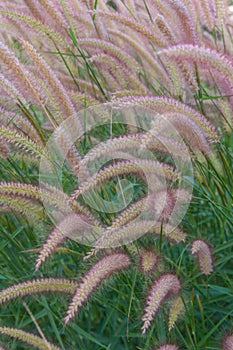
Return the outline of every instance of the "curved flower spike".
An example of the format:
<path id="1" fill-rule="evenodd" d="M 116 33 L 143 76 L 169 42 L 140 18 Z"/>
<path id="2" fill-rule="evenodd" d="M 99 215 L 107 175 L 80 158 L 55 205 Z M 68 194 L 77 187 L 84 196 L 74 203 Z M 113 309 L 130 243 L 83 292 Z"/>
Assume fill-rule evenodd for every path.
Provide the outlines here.
<path id="1" fill-rule="evenodd" d="M 184 305 L 182 300 L 181 297 L 177 297 L 172 303 L 172 304 L 169 311 L 169 321 L 168 325 L 169 331 L 171 331 L 180 315 L 183 313 L 184 309 Z"/>
<path id="2" fill-rule="evenodd" d="M 130 260 L 127 254 L 121 253 L 109 254 L 111 255 L 106 256 L 96 263 L 82 279 L 78 287 L 71 303 L 67 312 L 67 314 L 64 321 L 66 325 L 70 319 L 74 317 L 75 314 L 83 304 L 88 298 L 92 291 L 103 281 L 108 277 L 120 270 L 127 268 L 130 264 Z"/>
<path id="3" fill-rule="evenodd" d="M 226 78 L 227 81 L 230 81 L 231 85 L 233 84 L 233 68 L 232 61 L 225 56 L 218 52 L 214 50 L 196 45 L 192 45 L 186 44 L 188 45 L 178 45 L 159 51 L 157 55 L 165 55 L 172 58 L 180 60 L 186 60 L 191 63 L 197 63 L 205 68 L 209 67 L 216 71 L 221 75 Z"/>
<path id="4" fill-rule="evenodd" d="M 54 345 L 50 343 L 45 339 L 39 337 L 31 333 L 26 332 L 19 329 L 13 328 L 4 327 L 0 327 L 0 333 L 22 341 L 40 350 L 48 350 L 46 349 L 55 350 L 60 350 L 61 348 Z"/>
<path id="5" fill-rule="evenodd" d="M 52 231 L 48 237 L 41 250 L 40 251 L 37 259 L 35 269 L 36 267 L 36 271 L 54 251 L 58 245 L 60 245 L 67 237 L 71 237 L 73 234 L 75 238 L 82 237 L 84 233 L 91 229 L 91 222 L 90 218 L 85 216 L 81 214 L 71 213 L 64 217 L 61 221 Z"/>
<path id="6" fill-rule="evenodd" d="M 116 99 L 112 105 L 115 108 L 121 108 L 125 106 L 141 106 L 149 110 L 163 115 L 168 113 L 181 114 L 185 116 L 190 119 L 199 126 L 206 136 L 208 140 L 212 140 L 216 142 L 219 140 L 218 136 L 215 129 L 211 123 L 206 119 L 206 117 L 187 105 L 176 100 L 172 98 L 162 97 L 157 97 L 146 95 L 148 96 L 139 96 L 129 95 Z M 161 54 L 170 52 L 173 48 L 181 47 L 178 45 L 166 50 L 159 51 Z M 183 45 L 185 47 L 189 47 L 193 45 Z"/>
<path id="7" fill-rule="evenodd" d="M 18 297 L 22 297 L 30 295 L 35 294 L 50 292 L 55 292 L 73 294 L 77 287 L 77 282 L 68 279 L 52 278 L 43 278 L 41 279 L 36 279 L 29 281 L 23 282 L 4 289 L 0 291 L 0 305 Z"/>
<path id="8" fill-rule="evenodd" d="M 201 272 L 206 275 L 209 275 L 213 270 L 212 262 L 212 258 L 210 248 L 208 244 L 202 240 L 194 240 L 191 247 L 191 251 L 192 255 L 197 255 L 198 261 L 200 268 Z"/>
<path id="9" fill-rule="evenodd" d="M 151 289 L 147 298 L 145 311 L 144 315 L 142 319 L 144 323 L 143 322 L 142 330 L 142 334 L 144 334 L 149 327 L 150 327 L 151 323 L 161 304 L 169 295 L 173 294 L 177 294 L 181 288 L 181 285 L 179 280 L 176 275 L 170 274 L 165 274 L 159 277 L 159 279 L 155 281 Z"/>

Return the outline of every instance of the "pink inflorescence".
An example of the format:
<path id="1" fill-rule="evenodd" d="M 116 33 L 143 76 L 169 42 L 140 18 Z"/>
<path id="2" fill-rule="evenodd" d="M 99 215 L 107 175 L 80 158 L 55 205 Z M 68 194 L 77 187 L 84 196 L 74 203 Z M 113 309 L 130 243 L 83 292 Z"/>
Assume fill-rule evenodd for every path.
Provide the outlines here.
<path id="1" fill-rule="evenodd" d="M 208 275 L 213 271 L 212 258 L 210 248 L 208 244 L 202 240 L 194 240 L 191 247 L 191 252 L 192 254 L 197 256 L 197 257 L 201 272 L 206 275 Z"/>
<path id="2" fill-rule="evenodd" d="M 177 276 L 172 274 L 165 274 L 161 276 L 160 275 L 159 279 L 154 282 L 147 298 L 145 311 L 144 315 L 142 319 L 143 320 L 142 333 L 144 334 L 149 327 L 150 327 L 151 323 L 161 304 L 170 294 L 177 294 L 181 288 L 181 285 L 179 280 Z"/>

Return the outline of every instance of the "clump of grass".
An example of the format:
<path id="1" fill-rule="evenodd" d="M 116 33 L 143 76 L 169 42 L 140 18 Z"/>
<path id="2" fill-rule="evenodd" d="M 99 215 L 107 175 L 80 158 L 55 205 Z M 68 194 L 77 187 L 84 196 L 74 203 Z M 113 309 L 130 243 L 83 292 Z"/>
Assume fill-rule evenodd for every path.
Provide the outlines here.
<path id="1" fill-rule="evenodd" d="M 1 343 L 14 350 L 32 346 L 39 349 L 157 349 L 161 350 L 192 349 L 230 349 L 232 335 L 227 335 L 221 343 L 222 334 L 228 334 L 232 328 L 232 237 L 232 169 L 233 165 L 232 126 L 232 22 L 227 1 L 123 1 L 82 1 L 46 0 L 36 1 L 20 0 L 14 3 L 8 0 L 0 4 L 0 72 L 1 90 L 0 165 L 2 170 L 0 187 L 1 281 L 0 301 L 8 304 L 1 308 L 0 332 L 3 336 Z M 180 227 L 172 226 L 172 216 L 178 204 L 183 206 L 191 199 L 188 190 L 179 188 L 182 176 L 176 164 L 184 165 L 191 158 L 196 177 L 186 176 L 185 181 L 194 187 L 192 200 Z M 111 121 L 106 114 L 105 125 L 88 130 L 88 123 L 90 116 L 97 122 L 111 109 Z M 47 176 L 51 168 L 61 173 L 62 189 L 51 185 L 54 179 Z M 48 167 L 43 175 L 43 186 L 39 180 L 41 159 Z M 59 154 L 50 154 L 51 135 L 59 149 Z M 93 237 L 91 250 L 81 240 L 91 233 Z M 144 173 L 155 179 L 153 191 L 149 188 Z M 133 121 L 129 127 L 121 118 L 122 110 Z M 73 142 L 72 136 L 82 132 L 81 140 Z M 20 299 L 27 296 L 31 312 Z M 122 207 L 118 212 L 110 211 L 116 203 Z M 157 160 L 147 159 L 148 149 Z M 105 102 L 103 108 L 89 107 Z M 62 156 L 66 161 L 59 167 Z M 136 113 L 143 110 L 143 118 Z M 68 120 L 71 131 L 65 127 Z M 116 115 L 118 124 L 112 123 Z M 172 132 L 168 132 L 167 125 L 171 126 Z M 35 325 L 40 335 L 35 335 Z M 149 130 L 148 134 L 144 129 L 145 124 Z M 118 153 L 117 161 L 112 155 Z M 131 201 L 127 202 L 130 193 Z"/>

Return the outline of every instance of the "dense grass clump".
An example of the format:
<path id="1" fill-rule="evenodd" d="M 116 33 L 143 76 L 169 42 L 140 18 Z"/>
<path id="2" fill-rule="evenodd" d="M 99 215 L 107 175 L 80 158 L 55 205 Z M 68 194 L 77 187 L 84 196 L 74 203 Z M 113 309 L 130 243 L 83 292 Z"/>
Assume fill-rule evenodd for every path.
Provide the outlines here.
<path id="1" fill-rule="evenodd" d="M 112 1 L 96 0 L 19 0 L 15 1 L 5 0 L 0 5 L 0 170 L 0 285 L 0 348 L 9 349 L 94 349 L 123 350 L 233 349 L 232 279 L 233 275 L 233 139 L 232 126 L 233 104 L 233 26 L 232 5 L 225 0 L 186 1 L 172 0 L 116 0 Z"/>

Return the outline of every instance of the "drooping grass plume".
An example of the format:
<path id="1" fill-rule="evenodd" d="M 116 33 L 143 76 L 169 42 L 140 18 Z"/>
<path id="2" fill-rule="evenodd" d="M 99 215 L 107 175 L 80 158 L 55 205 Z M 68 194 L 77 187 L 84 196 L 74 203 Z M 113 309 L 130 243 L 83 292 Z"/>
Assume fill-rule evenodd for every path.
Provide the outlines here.
<path id="1" fill-rule="evenodd" d="M 162 189 L 156 192 L 156 196 L 154 200 L 153 201 L 153 208 L 155 212 L 159 215 L 159 219 L 160 221 L 169 222 L 169 218 L 173 213 L 177 212 L 182 204 L 186 204 L 191 200 L 191 196 L 187 191 L 180 189 L 176 189 L 168 188 L 166 189 Z"/>
<path id="2" fill-rule="evenodd" d="M 130 106 L 142 106 L 147 109 L 154 111 L 160 114 L 172 113 L 177 114 L 181 114 L 189 118 L 201 128 L 205 134 L 207 138 L 211 140 L 218 141 L 218 136 L 214 127 L 206 118 L 206 117 L 197 111 L 186 104 L 182 103 L 175 99 L 164 97 L 142 96 L 134 96 L 130 95 L 125 97 L 114 100 L 113 106 L 119 107 Z M 158 117 L 157 113 L 155 117 Z"/>
<path id="3" fill-rule="evenodd" d="M 14 196 L 1 194 L 0 197 L 0 212 L 5 213 L 16 213 L 26 217 L 31 222 L 35 224 L 42 219 L 46 219 L 45 218 L 42 207 L 36 203 L 32 203 L 32 201 L 27 199 L 21 198 L 15 198 Z"/>
<path id="4" fill-rule="evenodd" d="M 50 0 L 38 0 L 38 2 L 42 5 L 44 10 L 53 18 L 55 22 L 59 29 L 60 28 L 66 28 L 66 22 L 59 12 L 57 10 L 55 5 L 54 7 L 54 3 Z"/>
<path id="5" fill-rule="evenodd" d="M 215 1 L 216 7 L 216 12 L 219 23 L 221 27 L 224 27 L 225 23 L 228 21 L 229 7 L 229 3 L 227 1 L 221 0 L 217 0 Z"/>
<path id="6" fill-rule="evenodd" d="M 91 222 L 89 218 L 83 215 L 79 214 L 72 213 L 65 216 L 49 235 L 40 252 L 35 265 L 36 271 L 40 266 L 53 252 L 58 245 L 67 237 L 72 235 L 77 238 L 80 237 L 81 240 L 82 235 L 88 235 L 90 230 L 90 226 Z"/>
<path id="7" fill-rule="evenodd" d="M 14 53 L 10 51 L 9 47 L 4 44 L 5 43 L 0 42 L 0 61 L 14 76 L 21 85 L 21 88 L 26 90 L 37 102 L 44 103 L 45 101 L 45 97 L 41 88 L 39 88 L 38 84 L 35 79 L 32 75 L 26 68 L 18 59 L 14 54 Z"/>
<path id="8" fill-rule="evenodd" d="M 168 137 L 167 138 L 159 134 L 153 137 L 153 124 L 150 132 L 144 133 L 143 132 L 116 137 L 100 143 L 92 148 L 84 157 L 79 163 L 76 171 L 81 181 L 83 180 L 79 173 L 83 168 L 83 172 L 88 166 L 90 164 L 102 156 L 111 156 L 113 157 L 118 154 L 119 151 L 128 149 L 127 150 L 142 149 L 156 150 L 163 153 L 170 153 L 176 157 L 181 157 L 185 159 L 189 156 L 188 152 L 185 153 L 184 146 L 175 140 L 173 140 Z M 203 140 L 205 147 L 208 147 L 208 145 Z M 176 146 L 174 150 L 174 145 Z"/>
<path id="9" fill-rule="evenodd" d="M 168 114 L 163 115 L 164 120 L 168 120 L 184 138 L 186 142 L 190 147 L 194 149 L 198 149 L 204 153 L 204 154 L 208 154 L 210 151 L 210 147 L 208 142 L 202 129 L 192 120 L 186 117 L 185 115 L 172 113 L 168 113 Z"/>
<path id="10" fill-rule="evenodd" d="M 66 212 L 68 205 L 68 197 L 64 193 L 53 187 L 48 187 L 47 189 L 32 185 L 22 183 L 6 182 L 0 182 L 0 193 L 1 197 L 18 200 L 20 201 L 21 199 L 27 201 L 32 204 L 36 202 L 50 205 L 62 211 Z M 74 203 L 73 210 L 78 211 L 82 208 L 78 203 Z M 86 211 L 84 208 L 84 212 Z"/>
<path id="11" fill-rule="evenodd" d="M 0 185 L 0 194 L 3 195 L 8 195 L 14 197 L 19 197 L 36 201 L 40 201 L 41 199 L 42 194 L 40 188 L 37 186 L 35 186 L 27 184 L 20 183 L 6 182 L 1 182 Z M 51 198 L 50 195 L 51 195 L 48 191 L 47 196 Z"/>
<path id="12" fill-rule="evenodd" d="M 104 142 L 102 142 L 92 148 L 84 157 L 81 161 L 79 165 L 79 169 L 88 167 L 87 166 L 89 162 L 90 163 L 94 161 L 102 156 L 110 154 L 110 156 L 112 152 L 118 152 L 119 150 L 130 149 L 141 146 L 140 145 L 141 139 L 143 134 L 137 133 L 138 134 L 134 134 L 122 136 L 110 139 Z"/>
<path id="13" fill-rule="evenodd" d="M 126 208 L 123 212 L 121 212 L 111 224 L 111 230 L 116 228 L 121 227 L 131 221 L 135 218 L 144 210 L 145 210 L 147 203 L 147 198 L 141 198 L 143 199 L 139 200 Z"/>
<path id="14" fill-rule="evenodd" d="M 160 236 L 161 234 L 161 222 L 157 222 L 152 220 L 136 220 L 128 223 L 121 227 L 116 228 L 114 224 L 113 230 L 110 225 L 107 229 L 96 242 L 94 245 L 96 248 L 117 247 L 124 243 L 128 243 L 133 241 L 137 239 L 145 234 L 154 234 Z M 178 243 L 185 240 L 186 234 L 179 229 L 180 228 L 169 226 L 171 225 L 166 224 L 166 229 L 162 233 L 164 237 L 176 243 Z"/>
<path id="15" fill-rule="evenodd" d="M 34 0 L 24 0 L 30 11 L 36 19 L 42 20 L 43 19 L 42 15 L 39 10 L 38 6 L 38 2 Z"/>
<path id="16" fill-rule="evenodd" d="M 128 79 L 125 79 L 130 77 L 127 73 L 125 77 L 124 74 L 123 69 L 119 66 L 119 62 L 113 57 L 106 54 L 102 54 L 100 53 L 96 55 L 92 55 L 92 56 L 89 60 L 89 62 L 91 62 L 95 64 L 98 68 L 101 73 L 102 78 L 101 79 L 102 83 L 105 88 L 109 88 L 114 91 L 118 90 L 119 86 L 122 88 L 127 88 L 128 84 Z"/>
<path id="17" fill-rule="evenodd" d="M 185 162 L 189 160 L 190 156 L 190 154 L 187 147 L 184 145 L 183 141 L 179 141 L 174 138 L 167 136 L 161 134 L 163 133 L 156 132 L 156 138 L 153 134 L 153 122 L 152 125 L 150 132 L 145 133 L 142 137 L 141 141 L 141 145 L 142 149 L 148 149 L 153 151 L 154 150 L 162 153 L 163 154 L 169 154 L 176 159 L 177 158 L 178 158 Z M 156 127 L 157 122 L 156 120 L 155 125 Z"/>
<path id="18" fill-rule="evenodd" d="M 174 11 L 179 20 L 179 21 L 182 25 L 183 30 L 181 34 L 182 36 L 182 42 L 187 43 L 193 44 L 197 44 L 197 36 L 195 28 L 195 24 L 194 24 L 191 16 L 185 3 L 178 0 L 168 0 L 166 4 L 169 7 Z"/>
<path id="19" fill-rule="evenodd" d="M 153 173 L 159 176 L 164 176 L 169 180 L 174 181 L 179 178 L 178 172 L 172 167 L 166 164 L 154 160 L 150 160 L 137 158 L 132 161 L 119 161 L 112 165 L 106 167 L 99 171 L 98 174 L 95 174 L 82 184 L 80 186 L 77 190 L 75 190 L 71 197 L 71 200 L 74 200 L 87 191 L 104 182 L 104 181 L 116 176 L 123 174 L 135 173 L 140 175 L 141 174 L 143 175 L 144 171 L 149 173 Z"/>
<path id="20" fill-rule="evenodd" d="M 181 288 L 181 285 L 179 280 L 176 275 L 170 274 L 165 274 L 161 276 L 154 282 L 147 298 L 145 311 L 142 320 L 143 321 L 142 332 L 144 334 L 150 326 L 152 321 L 162 302 L 172 294 L 177 294 Z"/>
<path id="21" fill-rule="evenodd" d="M 53 135 L 56 146 L 62 154 L 62 155 L 68 162 L 72 170 L 77 177 L 79 174 L 78 170 L 79 170 L 81 159 L 81 157 L 78 152 L 76 148 L 70 139 L 70 137 L 68 133 L 62 128 L 58 128 L 54 133 Z M 82 130 L 82 126 L 78 123 L 75 123 L 75 128 L 77 133 L 78 133 Z M 82 175 L 86 177 L 88 173 L 85 168 L 82 173 Z M 70 125 L 71 128 L 74 125 Z"/>
<path id="22" fill-rule="evenodd" d="M 53 186 L 51 186 L 46 183 L 40 183 L 40 188 L 38 193 L 39 197 L 37 198 L 45 204 L 48 204 L 53 206 L 55 208 L 60 210 L 63 214 L 67 214 L 67 215 L 72 211 L 77 214 L 82 214 L 87 217 L 90 222 L 92 222 L 97 228 L 100 224 L 99 222 L 96 218 L 89 210 L 88 208 L 81 204 L 76 201 L 69 202 L 70 196 L 61 190 Z M 37 193 L 37 186 L 31 187 L 35 189 L 35 196 Z M 16 186 L 19 187 L 21 186 Z"/>
<path id="23" fill-rule="evenodd" d="M 17 12 L 4 10 L 0 10 L 0 13 L 4 16 L 11 18 L 19 22 L 21 26 L 25 26 L 25 29 L 28 29 L 28 27 L 45 38 L 44 34 L 46 34 L 49 41 L 50 39 L 53 44 L 53 41 L 59 44 L 64 48 L 68 47 L 67 46 L 67 42 L 65 37 L 64 39 L 63 36 L 55 30 L 38 19 L 37 19 L 32 16 L 25 15 L 24 13 Z"/>
<path id="24" fill-rule="evenodd" d="M 4 212 L 14 211 L 25 215 L 33 221 L 37 222 L 39 218 L 44 217 L 42 204 L 46 207 L 52 208 L 58 212 L 62 216 L 68 216 L 72 212 L 74 217 L 78 216 L 85 217 L 87 221 L 91 223 L 94 227 L 98 228 L 100 225 L 99 221 L 92 215 L 88 209 L 81 204 L 75 201 L 69 205 L 69 196 L 62 191 L 52 186 L 46 185 L 40 187 L 22 183 L 4 182 L 0 182 L 0 203 L 1 205 L 0 210 Z M 69 228 L 66 231 L 71 232 Z"/>
<path id="25" fill-rule="evenodd" d="M 116 91 L 124 89 L 136 90 L 137 88 L 141 93 L 145 92 L 145 89 L 139 80 L 137 76 L 130 71 L 128 67 L 121 64 L 118 58 L 110 54 L 106 53 L 106 54 L 99 53 L 96 55 L 92 55 L 88 62 L 93 62 L 99 69 L 100 73 L 104 76 L 103 83 L 106 90 L 109 89 L 112 91 Z"/>
<path id="26" fill-rule="evenodd" d="M 123 41 L 132 47 L 139 56 L 143 59 L 142 63 L 144 67 L 147 67 L 147 64 L 149 69 L 152 69 L 151 73 L 156 79 L 161 81 L 164 85 L 169 86 L 170 82 L 166 73 L 164 69 L 160 63 L 156 61 L 151 53 L 147 48 L 142 46 L 142 43 L 140 43 L 132 38 L 132 37 L 128 35 L 123 32 L 113 29 L 108 29 L 108 33 L 112 35 L 111 36 L 122 39 Z M 152 81 L 156 84 L 156 80 Z"/>
<path id="27" fill-rule="evenodd" d="M 78 287 L 71 303 L 68 309 L 67 314 L 64 321 L 66 325 L 70 319 L 73 318 L 80 308 L 88 298 L 95 288 L 110 276 L 117 272 L 121 270 L 129 267 L 130 261 L 128 255 L 121 253 L 114 253 L 109 255 L 108 255 L 103 258 L 91 267 L 91 268 L 83 278 Z"/>
<path id="28" fill-rule="evenodd" d="M 6 308 L 2 307 L 2 322 L 18 320 L 26 327 L 40 326 L 48 335 L 48 339 L 57 339 L 62 349 L 107 348 L 107 343 L 117 347 L 162 350 L 177 350 L 176 337 L 182 349 L 221 347 L 225 350 L 233 350 L 231 333 L 225 335 L 223 343 L 219 344 L 217 322 L 226 328 L 232 309 L 227 299 L 230 291 L 231 205 L 231 155 L 233 64 L 233 17 L 230 13 L 228 0 L 14 0 L 0 1 L 0 84 L 0 103 L 3 107 L 0 119 L 0 155 L 4 182 L 0 182 L 0 222 L 1 280 L 16 280 L 31 273 L 33 269 L 23 251 L 35 253 L 39 250 L 36 263 L 37 269 L 56 251 L 70 254 L 64 260 L 55 255 L 52 264 L 46 264 L 37 274 L 69 276 L 70 280 L 51 278 L 31 279 L 0 291 L 0 302 L 13 301 Z M 216 245 L 216 253 L 220 256 L 215 276 L 207 289 L 203 279 L 192 267 L 187 246 L 183 244 L 186 234 L 173 223 L 183 215 L 191 196 L 185 188 L 186 184 L 194 185 L 194 197 L 183 223 L 187 234 L 193 230 L 198 238 L 209 234 Z M 121 273 L 115 292 L 119 292 L 115 300 L 104 302 L 103 310 L 84 310 L 77 324 L 61 331 L 57 292 L 71 295 L 71 302 L 65 320 L 65 324 L 77 313 L 97 286 L 117 272 Z M 39 331 L 40 338 L 12 328 L 5 330 L 2 341 L 3 346 L 23 347 L 20 340 L 28 340 L 27 348 L 53 349 Z M 90 130 L 88 106 L 106 102 L 113 112 L 110 124 Z M 196 238 L 190 249 L 198 260 L 202 273 L 209 274 L 214 268 L 209 245 Z M 138 336 L 135 322 L 140 312 L 139 304 L 145 285 L 153 275 L 155 279 L 146 302 L 142 330 L 145 334 L 156 314 L 156 324 L 146 338 Z M 53 174 L 46 169 L 42 177 L 38 172 L 38 160 L 46 156 L 54 165 L 62 153 L 63 161 L 60 190 L 48 184 L 53 183 Z M 59 122 L 73 114 L 83 133 L 82 138 L 73 142 L 76 131 L 71 124 L 59 134 Z M 41 250 L 33 248 L 43 223 L 51 225 L 51 230 Z M 32 302 L 33 313 L 23 315 L 20 304 L 15 298 L 25 296 Z M 56 151 L 51 158 L 43 148 L 55 128 Z M 87 249 L 83 243 L 90 244 L 89 268 L 83 270 L 84 260 L 80 262 Z M 176 323 L 183 310 L 183 303 L 192 290 L 190 303 L 185 304 L 185 322 Z M 44 297 L 36 294 L 52 292 L 51 313 Z M 90 322 L 100 319 L 98 332 L 89 331 Z M 76 283 L 77 270 L 73 268 L 75 254 L 79 258 L 77 262 L 81 278 Z M 54 249 L 67 237 L 71 248 Z M 122 121 L 124 112 L 137 126 L 131 127 Z M 115 200 L 121 204 L 125 197 L 119 212 L 110 213 Z M 91 110 L 94 122 L 102 118 L 96 107 Z M 179 270 L 186 285 L 180 298 L 181 283 L 178 278 Z M 128 185 L 121 186 L 122 177 L 134 180 Z M 161 264 L 155 246 L 166 257 Z M 163 273 L 168 264 L 177 274 Z M 191 160 L 198 178 L 191 178 Z M 169 315 L 158 312 L 164 303 Z M 130 256 L 135 269 L 123 272 L 130 264 Z M 6 334 L 16 337 L 8 346 Z M 97 263 L 95 253 L 100 255 Z M 101 321 L 106 310 L 107 317 Z"/>
<path id="29" fill-rule="evenodd" d="M 211 29 L 215 26 L 214 25 L 215 20 L 214 15 L 210 6 L 215 3 L 213 1 L 211 5 L 210 3 L 211 2 L 207 0 L 203 0 L 200 4 L 201 10 L 202 8 L 203 17 L 208 28 Z"/>
<path id="30" fill-rule="evenodd" d="M 62 7 L 62 11 L 68 26 L 73 29 L 74 33 L 76 33 L 78 32 L 76 16 L 75 16 L 76 14 L 72 5 L 73 5 L 71 1 L 71 3 L 64 0 L 60 0 L 60 3 Z M 76 15 L 79 16 L 79 20 L 81 17 L 82 19 L 82 15 L 79 14 Z M 83 16 L 84 17 L 83 19 L 85 20 L 85 16 Z"/>
<path id="31" fill-rule="evenodd" d="M 178 45 L 164 50 L 158 51 L 158 55 L 162 56 L 164 55 L 176 59 L 183 60 L 187 60 L 188 62 L 192 62 L 197 64 L 204 68 L 209 67 L 213 68 L 213 72 L 216 71 L 224 77 L 232 86 L 233 84 L 233 65 L 231 61 L 228 57 L 221 54 L 216 51 L 203 47 L 195 45 Z"/>
<path id="32" fill-rule="evenodd" d="M 89 211 L 86 207 L 77 202 L 73 202 L 70 208 L 68 203 L 69 197 L 67 194 L 53 186 L 46 184 L 41 183 L 41 187 L 22 183 L 11 182 L 7 182 L 3 181 L 5 182 L 0 182 L 0 195 L 3 196 L 3 195 L 8 196 L 12 198 L 18 199 L 20 198 L 38 202 L 50 205 L 58 209 L 62 212 L 66 213 L 71 211 L 71 209 L 76 213 L 81 213 L 88 217 L 90 221 L 97 225 L 94 217 Z"/>
<path id="33" fill-rule="evenodd" d="M 113 13 L 100 11 L 96 11 L 95 14 L 98 16 L 109 19 L 114 20 L 115 22 L 125 26 L 139 35 L 143 38 L 147 39 L 152 42 L 152 43 L 158 47 L 164 47 L 165 45 L 164 41 L 160 39 L 160 35 L 154 35 L 156 34 L 145 26 L 137 22 L 133 19 L 127 16 L 121 15 L 118 13 Z"/>
<path id="34" fill-rule="evenodd" d="M 211 252 L 210 247 L 205 241 L 199 239 L 194 241 L 193 242 L 191 246 L 191 252 L 192 254 L 197 256 L 198 261 L 200 269 L 203 274 L 208 275 L 213 271 L 213 264 Z"/>
<path id="35" fill-rule="evenodd" d="M 89 39 L 80 39 L 79 44 L 80 42 L 80 47 L 83 49 L 88 49 L 92 48 L 94 51 L 103 53 L 104 52 L 110 56 L 111 58 L 111 56 L 117 59 L 120 64 L 121 62 L 124 66 L 124 68 L 128 68 L 131 72 L 133 71 L 132 75 L 135 75 L 135 72 L 139 71 L 139 66 L 136 60 L 133 58 L 128 54 L 121 50 L 118 46 L 111 43 L 107 41 L 98 39 L 91 39 L 87 38 Z"/>
<path id="36" fill-rule="evenodd" d="M 28 153 L 31 156 L 35 156 L 38 160 L 42 157 L 49 159 L 49 156 L 45 149 L 41 147 L 38 143 L 32 140 L 27 136 L 15 131 L 8 127 L 0 126 L 0 138 L 4 140 L 8 143 L 15 146 L 16 148 L 22 152 Z"/>
<path id="37" fill-rule="evenodd" d="M 183 301 L 181 297 L 178 297 L 174 299 L 170 307 L 169 314 L 168 328 L 170 332 L 172 330 L 175 324 L 180 316 L 184 311 L 184 306 Z"/>
<path id="38" fill-rule="evenodd" d="M 65 119 L 71 116 L 74 116 L 76 112 L 72 104 L 72 102 L 68 95 L 66 91 L 59 80 L 56 75 L 44 59 L 34 48 L 30 43 L 26 41 L 21 39 L 21 43 L 28 54 L 33 61 L 40 73 L 43 78 L 48 84 L 54 95 L 63 114 L 63 118 Z M 82 131 L 81 124 L 80 126 L 80 132 Z"/>
<path id="39" fill-rule="evenodd" d="M 11 112 L 6 109 L 2 108 L 0 108 L 1 116 L 1 121 L 3 125 L 3 126 L 8 127 L 15 131 L 16 132 L 18 132 L 23 135 L 27 135 L 28 138 L 35 142 L 40 146 L 44 146 L 44 139 L 39 128 L 34 121 L 30 119 L 29 115 L 27 118 L 17 113 L 15 113 Z M 19 94 L 17 98 L 20 96 Z"/>
<path id="40" fill-rule="evenodd" d="M 156 20 L 156 25 L 157 25 L 161 32 L 167 40 L 168 44 L 170 44 L 175 43 L 175 39 L 176 40 L 171 28 L 165 18 L 160 14 L 159 13 L 156 17 L 155 22 Z"/>
<path id="41" fill-rule="evenodd" d="M 12 97 L 16 100 L 18 97 L 24 103 L 25 103 L 25 99 L 21 92 L 15 87 L 13 83 L 4 76 L 5 75 L 1 73 L 0 75 L 0 79 L 1 87 L 8 95 Z"/>
<path id="42" fill-rule="evenodd" d="M 116 67 L 120 65 L 121 69 L 121 74 L 123 73 L 125 80 L 130 87 L 131 90 L 133 86 L 133 89 L 141 91 L 141 93 L 145 93 L 146 90 L 143 85 L 140 81 L 138 75 L 139 70 L 140 72 L 140 67 L 135 59 L 130 55 L 123 51 L 116 45 L 106 40 L 102 40 L 93 38 L 94 39 L 80 39 L 79 44 L 81 49 L 84 50 L 93 52 L 94 55 L 103 53 L 113 60 L 115 63 L 115 71 Z M 103 75 L 106 71 L 106 64 L 103 62 L 105 69 L 103 69 Z M 121 84 L 119 84 L 119 88 L 115 87 L 115 89 L 122 89 Z"/>
<path id="43" fill-rule="evenodd" d="M 0 304 L 6 303 L 13 299 L 33 294 L 37 294 L 49 292 L 55 292 L 73 294 L 77 287 L 77 282 L 70 279 L 48 278 L 43 278 L 41 279 L 36 279 L 31 281 L 27 281 L 19 284 L 16 284 L 10 287 L 4 289 L 0 291 Z"/>
<path id="44" fill-rule="evenodd" d="M 46 340 L 35 335 L 21 330 L 19 329 L 4 327 L 0 327 L 0 333 L 20 340 L 40 350 L 60 350 L 62 349 L 50 343 Z"/>

